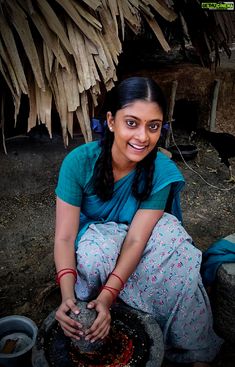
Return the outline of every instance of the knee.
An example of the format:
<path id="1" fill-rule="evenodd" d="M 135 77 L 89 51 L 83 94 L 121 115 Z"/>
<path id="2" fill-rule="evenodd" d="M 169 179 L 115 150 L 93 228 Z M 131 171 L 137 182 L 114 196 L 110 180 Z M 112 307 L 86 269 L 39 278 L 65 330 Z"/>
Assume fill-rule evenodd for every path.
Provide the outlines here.
<path id="1" fill-rule="evenodd" d="M 192 243 L 192 239 L 191 237 L 186 231 L 178 219 L 174 216 L 170 214 L 166 213 L 162 216 L 162 217 L 158 222 L 154 228 L 152 235 L 153 236 L 161 241 L 171 244 L 181 243 L 185 241 L 187 241 L 191 244 Z"/>

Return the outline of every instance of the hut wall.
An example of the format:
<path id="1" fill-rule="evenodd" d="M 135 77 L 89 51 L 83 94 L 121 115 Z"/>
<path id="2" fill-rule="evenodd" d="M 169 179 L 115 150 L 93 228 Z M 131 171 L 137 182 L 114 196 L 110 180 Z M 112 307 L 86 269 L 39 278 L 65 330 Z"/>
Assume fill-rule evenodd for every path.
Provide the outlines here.
<path id="1" fill-rule="evenodd" d="M 176 96 L 176 101 L 182 100 L 195 101 L 198 105 L 198 127 L 202 127 L 209 128 L 210 115 L 213 92 L 214 84 L 215 79 L 220 79 L 220 84 L 216 116 L 216 132 L 229 132 L 235 135 L 235 70 L 226 70 L 221 68 L 217 68 L 216 72 L 202 67 L 190 64 L 181 64 L 164 68 L 152 70 L 143 69 L 136 72 L 133 74 L 138 75 L 148 76 L 156 80 L 163 89 L 169 102 L 171 90 L 171 85 L 174 80 L 178 80 L 178 86 Z"/>

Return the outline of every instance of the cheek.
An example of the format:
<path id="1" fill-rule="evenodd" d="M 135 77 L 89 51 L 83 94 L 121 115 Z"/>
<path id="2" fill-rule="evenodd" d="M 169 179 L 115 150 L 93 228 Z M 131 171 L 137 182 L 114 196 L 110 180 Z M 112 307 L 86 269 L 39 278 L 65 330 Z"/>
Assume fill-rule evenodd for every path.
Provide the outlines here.
<path id="1" fill-rule="evenodd" d="M 155 135 L 151 137 L 151 140 L 152 144 L 156 144 L 160 138 L 161 132 L 160 130 L 158 133 L 154 134 Z"/>
<path id="2" fill-rule="evenodd" d="M 121 142 L 119 143 L 124 143 L 130 139 L 131 137 L 130 131 L 124 130 L 124 129 L 121 131 L 116 131 L 114 137 L 115 140 Z"/>

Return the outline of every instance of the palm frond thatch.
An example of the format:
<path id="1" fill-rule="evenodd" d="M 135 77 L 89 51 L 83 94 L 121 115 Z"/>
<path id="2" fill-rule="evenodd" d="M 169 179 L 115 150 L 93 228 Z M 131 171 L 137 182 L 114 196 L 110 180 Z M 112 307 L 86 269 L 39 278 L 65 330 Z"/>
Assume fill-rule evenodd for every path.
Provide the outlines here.
<path id="1" fill-rule="evenodd" d="M 28 122 L 28 131 L 36 125 L 37 120 L 46 125 L 51 137 L 51 108 L 53 99 L 60 117 L 64 143 L 68 145 L 68 134 L 73 135 L 73 113 L 76 113 L 83 134 L 86 141 L 92 139 L 90 124 L 91 112 L 87 106 L 91 104 L 97 105 L 97 99 L 100 92 L 100 83 L 104 83 L 107 90 L 111 89 L 117 79 L 116 74 L 116 66 L 118 62 L 118 57 L 122 51 L 122 45 L 119 36 L 119 24 L 121 24 L 122 38 L 124 38 L 126 25 L 130 27 L 137 32 L 141 29 L 141 18 L 140 13 L 145 10 L 145 19 L 151 18 L 150 25 L 154 24 L 154 16 L 151 12 L 150 5 L 155 9 L 163 9 L 166 14 L 174 14 L 172 10 L 168 9 L 156 1 L 134 1 L 107 0 L 93 1 L 57 0 L 53 4 L 47 0 L 26 1 L 20 0 L 5 0 L 1 2 L 0 19 L 1 40 L 0 51 L 0 70 L 12 93 L 16 109 L 15 119 L 18 113 L 21 94 L 28 94 L 30 108 Z M 162 42 L 167 44 L 159 27 L 157 31 Z M 15 39 L 15 31 L 18 35 L 22 45 L 18 45 Z M 26 67 L 29 63 L 31 70 L 27 71 Z"/>
<path id="2" fill-rule="evenodd" d="M 158 40 L 163 49 L 167 52 L 171 49 L 165 37 L 164 31 L 157 22 L 156 15 L 166 22 L 171 22 L 175 20 L 177 15 L 173 8 L 174 3 L 167 0 L 77 0 L 2 0 L 0 8 L 0 71 L 12 95 L 15 107 L 15 122 L 19 111 L 22 93 L 28 95 L 30 108 L 28 120 L 28 131 L 39 123 L 46 124 L 51 137 L 51 109 L 53 100 L 60 117 L 64 143 L 68 145 L 68 136 L 73 134 L 73 116 L 76 115 L 85 141 L 90 141 L 92 137 L 90 121 L 103 85 L 107 91 L 111 89 L 117 79 L 116 72 L 119 56 L 122 51 L 122 41 L 125 36 L 126 28 L 130 28 L 135 34 L 141 32 L 144 20 Z M 222 42 L 228 35 L 228 27 L 222 18 L 218 18 Z M 209 49 L 211 45 L 211 39 L 205 32 L 205 40 Z M 180 16 L 186 16 L 180 8 Z"/>

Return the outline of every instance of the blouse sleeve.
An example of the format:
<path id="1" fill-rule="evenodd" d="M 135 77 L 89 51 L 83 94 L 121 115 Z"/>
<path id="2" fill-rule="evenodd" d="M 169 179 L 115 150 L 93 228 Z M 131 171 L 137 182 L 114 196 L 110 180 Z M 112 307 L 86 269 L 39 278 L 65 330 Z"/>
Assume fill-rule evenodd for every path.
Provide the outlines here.
<path id="1" fill-rule="evenodd" d="M 81 166 L 80 168 L 78 162 L 74 154 L 68 154 L 64 160 L 62 164 L 60 169 L 58 183 L 55 191 L 57 196 L 62 200 L 72 205 L 80 207 L 81 206 L 82 196 L 83 189 L 81 183 L 81 175 L 78 174 L 81 170 Z"/>
<path id="2" fill-rule="evenodd" d="M 159 191 L 149 196 L 149 198 L 144 201 L 140 204 L 140 209 L 145 209 L 160 210 L 164 210 L 166 206 L 167 200 L 170 192 L 171 186 L 171 184 L 170 184 L 166 186 Z"/>

